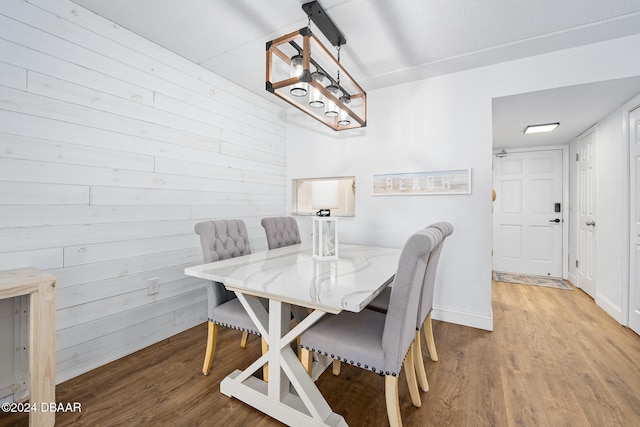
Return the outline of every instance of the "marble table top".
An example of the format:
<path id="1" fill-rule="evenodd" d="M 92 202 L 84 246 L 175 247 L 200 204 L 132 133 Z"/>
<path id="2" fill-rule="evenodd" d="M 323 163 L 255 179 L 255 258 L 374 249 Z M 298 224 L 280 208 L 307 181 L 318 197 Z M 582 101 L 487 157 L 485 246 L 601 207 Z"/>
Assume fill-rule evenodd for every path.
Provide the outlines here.
<path id="1" fill-rule="evenodd" d="M 401 249 L 372 247 L 340 244 L 339 260 L 317 260 L 312 257 L 312 251 L 310 243 L 299 244 L 201 265 L 185 268 L 185 275 L 221 282 L 230 290 L 267 298 L 305 307 L 318 308 L 331 313 L 337 313 L 343 310 L 359 312 L 387 285 L 396 272 Z"/>

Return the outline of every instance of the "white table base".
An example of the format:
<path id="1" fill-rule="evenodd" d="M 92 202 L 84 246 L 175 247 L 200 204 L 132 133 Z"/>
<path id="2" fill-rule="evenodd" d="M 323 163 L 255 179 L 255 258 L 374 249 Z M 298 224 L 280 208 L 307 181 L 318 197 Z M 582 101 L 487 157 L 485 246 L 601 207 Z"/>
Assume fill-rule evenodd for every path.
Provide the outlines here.
<path id="1" fill-rule="evenodd" d="M 320 310 L 315 310 L 296 326 L 290 330 L 291 312 L 291 305 L 275 300 L 270 300 L 268 313 L 257 298 L 236 292 L 239 299 L 269 345 L 269 351 L 254 362 L 244 371 L 236 370 L 221 382 L 220 391 L 227 396 L 236 398 L 244 402 L 290 426 L 348 426 L 343 417 L 333 412 L 289 345 L 299 335 L 315 323 L 326 313 Z M 251 375 L 268 362 L 269 379 L 267 383 Z"/>

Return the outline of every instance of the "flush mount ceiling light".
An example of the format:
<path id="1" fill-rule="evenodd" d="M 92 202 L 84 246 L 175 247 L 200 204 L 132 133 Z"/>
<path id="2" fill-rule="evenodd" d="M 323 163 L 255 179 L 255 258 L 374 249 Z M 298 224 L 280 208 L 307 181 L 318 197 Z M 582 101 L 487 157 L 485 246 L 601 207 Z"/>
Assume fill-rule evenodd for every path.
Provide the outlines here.
<path id="1" fill-rule="evenodd" d="M 554 131 L 559 125 L 559 123 L 547 123 L 549 124 L 528 125 L 524 131 L 524 134 L 529 134 L 549 132 Z"/>
<path id="2" fill-rule="evenodd" d="M 301 6 L 308 16 L 308 26 L 266 43 L 266 90 L 336 131 L 357 128 L 366 126 L 366 93 L 344 68 L 340 63 L 340 49 L 347 41 L 317 1 L 312 1 Z M 311 31 L 311 20 L 317 26 L 337 51 L 337 58 L 329 51 Z"/>

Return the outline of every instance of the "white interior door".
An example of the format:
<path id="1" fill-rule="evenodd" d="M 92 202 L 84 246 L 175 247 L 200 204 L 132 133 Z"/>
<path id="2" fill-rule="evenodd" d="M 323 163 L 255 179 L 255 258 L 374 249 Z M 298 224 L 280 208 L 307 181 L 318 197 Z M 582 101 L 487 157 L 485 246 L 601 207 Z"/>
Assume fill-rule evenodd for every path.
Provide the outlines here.
<path id="1" fill-rule="evenodd" d="M 596 135 L 594 129 L 578 137 L 577 145 L 578 157 L 578 228 L 579 232 L 578 239 L 578 259 L 577 286 L 595 299 L 596 283 L 595 277 L 596 261 L 595 257 L 596 239 L 595 226 L 596 228 L 595 209 L 595 147 Z"/>
<path id="2" fill-rule="evenodd" d="M 510 153 L 504 157 L 494 157 L 493 176 L 496 198 L 493 205 L 493 269 L 498 271 L 558 277 L 562 276 L 563 229 L 562 198 L 562 150 L 546 150 L 540 151 Z"/>
<path id="3" fill-rule="evenodd" d="M 629 113 L 630 157 L 630 227 L 630 283 L 629 306 L 629 327 L 640 335 L 640 108 L 637 108 Z"/>

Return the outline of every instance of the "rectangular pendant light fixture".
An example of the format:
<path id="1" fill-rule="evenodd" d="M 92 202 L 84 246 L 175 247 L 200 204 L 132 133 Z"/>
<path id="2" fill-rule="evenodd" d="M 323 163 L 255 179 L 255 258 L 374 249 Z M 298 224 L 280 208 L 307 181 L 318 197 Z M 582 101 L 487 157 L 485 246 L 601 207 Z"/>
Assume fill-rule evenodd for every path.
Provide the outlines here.
<path id="1" fill-rule="evenodd" d="M 529 134 L 549 132 L 554 131 L 559 125 L 558 121 L 555 123 L 542 124 L 534 125 L 528 125 L 524 131 L 524 134 Z"/>
<path id="2" fill-rule="evenodd" d="M 310 20 L 313 20 L 330 42 L 338 47 L 338 59 L 333 55 L 312 32 L 310 26 L 288 34 L 266 43 L 266 90 L 336 131 L 357 128 L 366 126 L 366 93 L 340 63 L 340 47 L 347 42 L 317 1 L 302 5 Z"/>

